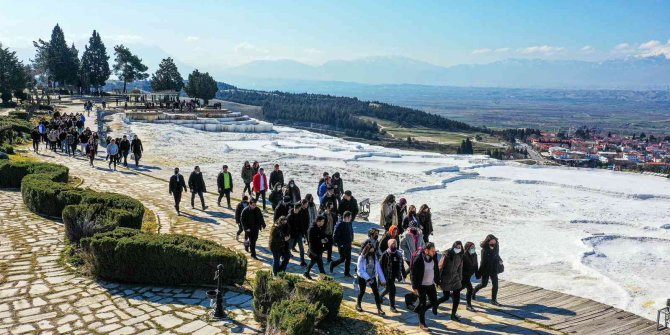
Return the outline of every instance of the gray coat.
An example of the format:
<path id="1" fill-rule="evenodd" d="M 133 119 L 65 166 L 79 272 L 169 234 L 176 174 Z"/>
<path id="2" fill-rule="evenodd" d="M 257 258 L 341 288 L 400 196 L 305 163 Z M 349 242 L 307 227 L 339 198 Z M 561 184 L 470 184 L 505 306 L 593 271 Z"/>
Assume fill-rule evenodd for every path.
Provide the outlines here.
<path id="1" fill-rule="evenodd" d="M 453 291 L 461 289 L 462 283 L 463 253 L 457 254 L 456 255 L 451 247 L 448 251 L 443 252 L 439 265 L 440 273 L 440 286 L 443 291 Z"/>

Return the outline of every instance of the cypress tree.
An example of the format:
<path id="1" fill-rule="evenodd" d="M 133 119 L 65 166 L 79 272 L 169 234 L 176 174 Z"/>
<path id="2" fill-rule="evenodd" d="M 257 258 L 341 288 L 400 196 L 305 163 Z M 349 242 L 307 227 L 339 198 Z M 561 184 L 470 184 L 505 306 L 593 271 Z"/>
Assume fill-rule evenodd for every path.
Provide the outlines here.
<path id="1" fill-rule="evenodd" d="M 83 83 L 83 87 L 88 91 L 88 86 L 93 86 L 99 94 L 100 87 L 105 85 L 105 82 L 109 79 L 111 72 L 109 65 L 109 56 L 107 55 L 106 48 L 100 37 L 99 33 L 94 30 L 91 37 L 89 39 L 89 44 L 85 46 L 85 50 L 82 56 L 81 65 L 81 71 L 80 71 Z"/>
<path id="2" fill-rule="evenodd" d="M 180 91 L 184 86 L 183 78 L 179 72 L 177 67 L 172 58 L 168 57 L 168 58 L 162 60 L 157 71 L 152 75 L 151 84 L 153 91 L 170 90 Z"/>

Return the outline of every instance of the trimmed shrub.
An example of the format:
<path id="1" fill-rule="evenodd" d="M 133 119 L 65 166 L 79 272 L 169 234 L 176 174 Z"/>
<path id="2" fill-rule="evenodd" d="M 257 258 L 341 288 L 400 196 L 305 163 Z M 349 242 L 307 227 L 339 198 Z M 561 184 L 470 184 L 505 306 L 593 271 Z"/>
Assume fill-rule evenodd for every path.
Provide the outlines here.
<path id="1" fill-rule="evenodd" d="M 29 116 L 29 113 L 25 111 L 11 111 L 8 113 L 9 117 L 11 117 L 24 120 L 28 120 Z"/>
<path id="2" fill-rule="evenodd" d="M 66 238 L 73 243 L 78 243 L 82 237 L 89 237 L 95 234 L 113 230 L 119 225 L 118 220 L 118 216 L 128 215 L 126 211 L 120 210 L 106 210 L 105 206 L 98 204 L 92 204 L 88 205 L 70 205 L 65 207 L 62 214 Z"/>
<path id="3" fill-rule="evenodd" d="M 280 302 L 271 310 L 268 318 L 266 334 L 273 335 L 309 335 L 314 333 L 314 327 L 318 320 L 320 320 L 326 312 L 324 307 L 318 305 L 305 300 L 297 299 L 299 300 L 285 300 Z"/>
<path id="4" fill-rule="evenodd" d="M 209 241 L 190 236 L 174 234 L 146 234 L 136 229 L 120 228 L 80 239 L 82 250 L 90 256 L 93 273 L 104 279 L 125 282 L 158 285 L 199 284 L 214 284 L 212 279 L 218 264 L 224 264 L 223 282 L 227 285 L 239 285 L 243 283 L 246 273 L 247 261 L 244 255 Z"/>
<path id="5" fill-rule="evenodd" d="M 343 296 L 343 287 L 331 277 L 327 276 L 320 276 L 318 280 L 314 282 L 308 281 L 303 281 L 296 283 L 294 297 L 313 302 L 323 307 L 327 310 L 327 314 L 324 320 L 335 320 L 338 315 Z"/>
<path id="6" fill-rule="evenodd" d="M 45 163 L 23 162 L 5 161 L 7 162 L 0 162 L 0 187 L 8 188 L 17 188 L 21 186 L 21 183 L 24 177 L 30 174 L 42 174 L 49 180 L 61 182 L 67 182 L 68 178 L 68 168 L 60 165 Z"/>
<path id="7" fill-rule="evenodd" d="M 13 146 L 12 146 L 8 144 L 0 144 L 0 152 L 3 152 L 7 154 L 13 154 L 15 153 L 14 150 Z"/>
<path id="8" fill-rule="evenodd" d="M 121 226 L 131 228 L 140 229 L 141 227 L 144 214 L 144 207 L 141 202 L 133 198 L 120 194 L 105 192 L 84 192 L 82 195 L 81 204 L 101 204 L 107 207 L 125 210 L 129 214 L 125 215 Z"/>
<path id="9" fill-rule="evenodd" d="M 14 132 L 27 134 L 30 133 L 34 126 L 33 124 L 26 120 L 21 119 L 13 117 L 0 117 L 0 132 L 4 130 L 12 129 Z"/>
<path id="10" fill-rule="evenodd" d="M 253 291 L 253 302 L 254 316 L 257 321 L 264 321 L 270 312 L 272 306 L 277 302 L 288 299 L 292 290 L 292 285 L 290 285 L 288 280 L 280 277 L 274 279 L 272 272 L 268 270 L 260 270 L 256 272 L 255 283 Z"/>
<path id="11" fill-rule="evenodd" d="M 59 194 L 65 191 L 71 190 L 72 186 L 63 183 L 51 181 L 45 174 L 32 174 L 23 178 L 21 185 L 21 190 L 24 203 L 30 210 L 41 215 L 61 217 L 63 209 L 70 204 L 59 201 Z"/>

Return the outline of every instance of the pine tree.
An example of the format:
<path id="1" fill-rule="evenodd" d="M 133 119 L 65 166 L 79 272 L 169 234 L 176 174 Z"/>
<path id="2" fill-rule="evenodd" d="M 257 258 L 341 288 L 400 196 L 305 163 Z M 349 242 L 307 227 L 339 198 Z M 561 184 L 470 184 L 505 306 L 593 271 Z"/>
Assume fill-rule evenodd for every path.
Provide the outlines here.
<path id="1" fill-rule="evenodd" d="M 122 45 L 118 45 L 114 47 L 116 57 L 115 59 L 114 72 L 118 78 L 124 82 L 123 91 L 125 94 L 127 86 L 127 83 L 139 80 L 144 80 L 149 76 L 146 72 L 149 68 L 144 65 L 139 57 L 131 53 L 131 51 L 126 47 Z"/>
<path id="2" fill-rule="evenodd" d="M 78 71 L 72 54 L 72 50 L 67 45 L 63 31 L 58 24 L 52 30 L 51 38 L 48 43 L 47 56 L 47 66 L 53 81 L 57 82 L 62 85 L 74 84 L 76 80 L 76 75 L 72 75 Z"/>
<path id="3" fill-rule="evenodd" d="M 215 80 L 207 73 L 201 73 L 196 69 L 190 75 L 189 73 L 188 82 L 184 89 L 189 97 L 194 98 L 203 99 L 206 105 L 208 104 L 209 100 L 215 97 L 218 87 Z"/>
<path id="4" fill-rule="evenodd" d="M 168 58 L 162 60 L 157 71 L 153 75 L 151 80 L 151 84 L 153 91 L 171 90 L 180 91 L 184 86 L 183 78 L 179 72 L 177 67 L 172 58 L 168 57 Z"/>
<path id="5" fill-rule="evenodd" d="M 22 92 L 26 88 L 27 82 L 27 76 L 26 69 L 18 59 L 15 52 L 10 52 L 8 48 L 2 48 L 2 44 L 0 42 L 0 99 L 5 103 L 9 102 L 12 97 L 12 93 Z"/>
<path id="6" fill-rule="evenodd" d="M 106 48 L 100 37 L 99 33 L 94 30 L 91 37 L 89 39 L 89 43 L 85 48 L 85 50 L 82 56 L 81 64 L 80 77 L 83 84 L 82 86 L 88 91 L 88 87 L 93 86 L 96 92 L 100 92 L 100 87 L 105 85 L 105 82 L 109 79 L 111 72 L 109 65 L 109 56 L 107 55 Z"/>

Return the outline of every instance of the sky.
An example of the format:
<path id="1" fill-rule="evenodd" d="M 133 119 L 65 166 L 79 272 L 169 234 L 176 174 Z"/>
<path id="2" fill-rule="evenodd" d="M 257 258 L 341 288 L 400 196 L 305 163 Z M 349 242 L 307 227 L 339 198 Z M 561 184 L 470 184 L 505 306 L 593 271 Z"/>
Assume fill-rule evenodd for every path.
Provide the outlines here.
<path id="1" fill-rule="evenodd" d="M 244 64 L 255 60 L 290 59 L 310 64 L 318 64 L 335 59 L 352 59 L 376 56 L 403 56 L 444 66 L 474 63 L 487 63 L 511 58 L 570 59 L 597 61 L 606 59 L 663 54 L 670 57 L 670 1 L 639 0 L 635 1 L 566 0 L 558 1 L 348 1 L 271 1 L 183 1 L 162 0 L 158 1 L 30 1 L 0 0 L 0 43 L 15 50 L 25 59 L 33 55 L 32 41 L 39 38 L 48 39 L 54 24 L 60 24 L 69 43 L 74 43 L 81 52 L 94 28 L 98 31 L 110 51 L 114 44 L 122 43 L 146 58 L 166 54 L 179 61 L 201 69 L 213 71 Z"/>

